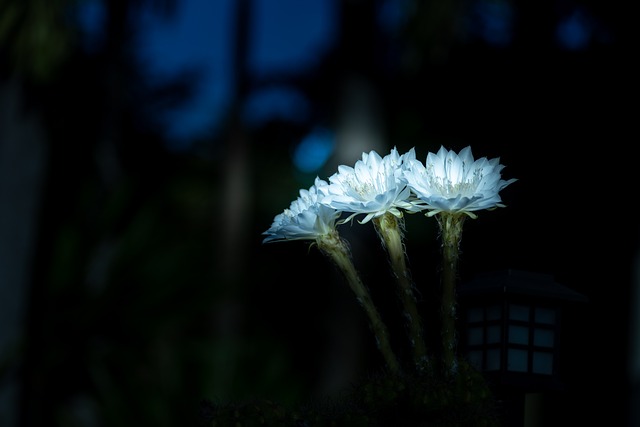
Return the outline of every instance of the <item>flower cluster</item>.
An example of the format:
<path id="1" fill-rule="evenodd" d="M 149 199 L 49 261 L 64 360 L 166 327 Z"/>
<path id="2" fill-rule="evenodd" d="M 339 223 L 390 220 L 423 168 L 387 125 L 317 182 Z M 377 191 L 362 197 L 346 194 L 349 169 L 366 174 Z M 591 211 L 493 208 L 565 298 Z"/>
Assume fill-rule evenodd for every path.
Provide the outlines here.
<path id="1" fill-rule="evenodd" d="M 382 158 L 375 150 L 363 154 L 353 167 L 343 165 L 326 181 L 316 177 L 314 185 L 307 190 L 300 190 L 299 197 L 282 213 L 276 216 L 270 228 L 265 233 L 264 243 L 294 240 L 311 240 L 340 268 L 369 317 L 370 323 L 387 364 L 393 370 L 400 370 L 399 365 L 388 343 L 387 331 L 353 265 L 347 244 L 339 235 L 337 227 L 360 215 L 358 222 L 362 224 L 372 222 L 387 251 L 398 285 L 416 365 L 423 366 L 428 360 L 428 353 L 424 342 L 421 322 L 406 265 L 402 242 L 401 223 L 404 213 L 422 212 L 428 217 L 437 216 L 443 242 L 443 350 L 443 359 L 448 370 L 455 370 L 455 337 L 453 323 L 455 311 L 454 281 L 458 249 L 464 218 L 477 218 L 477 211 L 504 207 L 499 192 L 517 179 L 502 180 L 500 159 L 474 158 L 469 146 L 457 153 L 441 147 L 437 153 L 428 153 L 425 163 L 417 159 L 414 148 L 400 155 L 395 147 Z"/>

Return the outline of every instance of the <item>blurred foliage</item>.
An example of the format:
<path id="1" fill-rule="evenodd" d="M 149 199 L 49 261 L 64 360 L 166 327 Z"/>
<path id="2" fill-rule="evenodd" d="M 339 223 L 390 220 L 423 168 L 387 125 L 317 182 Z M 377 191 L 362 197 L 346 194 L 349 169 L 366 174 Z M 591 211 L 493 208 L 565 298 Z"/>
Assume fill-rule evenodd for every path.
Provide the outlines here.
<path id="1" fill-rule="evenodd" d="M 17 72 L 42 83 L 54 78 L 58 71 L 74 50 L 73 44 L 76 40 L 75 34 L 67 19 L 66 12 L 77 0 L 1 0 L 0 5 L 0 48 L 9 51 L 10 59 L 12 66 Z"/>
<path id="2" fill-rule="evenodd" d="M 182 75 L 151 88 L 131 51 L 130 11 L 142 2 L 108 2 L 105 32 L 113 41 L 100 46 L 103 50 L 89 54 L 81 49 L 71 22 L 62 19 L 75 2 L 2 1 L 2 58 L 29 88 L 26 101 L 39 115 L 33 126 L 45 126 L 47 138 L 41 142 L 50 146 L 38 233 L 27 337 L 19 353 L 2 355 L 22 360 L 24 390 L 20 404 L 20 426 L 154 425 L 159 426 L 187 425 L 196 418 L 197 404 L 203 396 L 240 397 L 248 393 L 271 394 L 276 388 L 283 402 L 296 400 L 306 385 L 291 368 L 289 345 L 273 333 L 268 324 L 260 324 L 246 302 L 246 282 L 237 282 L 233 288 L 220 277 L 219 245 L 222 182 L 216 172 L 222 170 L 217 153 L 171 153 L 157 123 L 165 108 L 179 107 L 191 92 Z M 12 366 L 17 360 L 2 360 Z M 155 1 L 155 6 L 171 2 Z"/>
<path id="3" fill-rule="evenodd" d="M 91 56 L 79 49 L 78 36 L 66 13 L 78 0 L 0 0 L 0 44 L 2 60 L 25 80 L 37 82 L 28 102 L 38 106 L 52 148 L 47 171 L 47 192 L 41 215 L 29 331 L 22 353 L 7 356 L 25 359 L 22 427 L 148 426 L 207 425 L 306 425 L 381 425 L 401 413 L 437 425 L 474 425 L 470 419 L 493 423 L 496 407 L 480 378 L 468 370 L 454 383 L 419 375 L 399 379 L 370 375 L 326 404 L 309 403 L 309 395 L 316 392 L 335 332 L 342 327 L 338 301 L 347 300 L 345 311 L 360 309 L 321 255 L 301 245 L 261 247 L 261 233 L 315 176 L 294 170 L 290 155 L 309 125 L 274 120 L 257 129 L 243 129 L 248 145 L 247 172 L 251 190 L 245 233 L 248 237 L 240 270 L 230 279 L 221 275 L 220 256 L 228 250 L 220 237 L 225 229 L 225 192 L 226 150 L 238 120 L 230 119 L 221 135 L 193 143 L 191 151 L 172 153 L 161 131 L 163 113 L 194 95 L 194 74 L 186 73 L 153 88 L 130 50 L 133 30 L 128 13 L 146 3 L 169 15 L 175 10 L 172 1 L 104 1 L 111 18 L 108 48 Z M 568 108 L 566 103 L 548 104 L 556 87 L 587 100 L 591 95 L 576 78 L 592 65 L 576 54 L 572 63 L 557 61 L 554 86 L 526 74 L 537 59 L 527 50 L 512 49 L 521 56 L 498 57 L 496 49 L 485 46 L 469 55 L 455 35 L 461 12 L 470 2 L 404 2 L 415 10 L 393 45 L 352 46 L 357 51 L 335 56 L 330 52 L 308 76 L 284 76 L 288 83 L 299 86 L 317 108 L 309 121 L 331 117 L 339 104 L 337 82 L 352 71 L 342 67 L 356 57 L 383 99 L 389 139 L 403 151 L 417 144 L 422 155 L 440 145 L 486 144 L 494 151 L 481 153 L 490 157 L 505 156 L 509 166 L 531 156 L 549 136 L 543 120 L 558 124 Z M 493 263 L 527 259 L 544 251 L 532 244 L 516 252 L 510 244 L 515 239 L 528 240 L 508 227 L 498 227 L 507 213 L 497 212 L 483 219 L 483 233 L 470 225 L 464 243 L 468 253 L 491 254 Z M 434 228 L 415 216 L 407 221 L 412 238 L 407 242 L 417 283 L 432 281 Z M 357 261 L 368 280 L 385 283 L 387 262 L 371 249 L 379 247 L 374 235 L 353 240 Z M 372 25 L 355 8 L 340 30 L 368 43 Z M 357 374 L 370 374 L 379 363 L 374 344 L 363 338 Z M 543 107 L 532 123 L 518 99 Z M 486 268 L 486 257 L 464 258 L 463 268 Z M 563 206 L 567 195 L 544 191 L 546 203 Z M 578 115 L 571 125 L 586 123 L 597 114 Z M 548 173 L 545 189 L 552 188 L 558 177 Z M 528 232 L 534 233 L 545 224 L 536 219 Z M 612 18 L 614 6 L 600 6 Z M 550 156 L 549 162 L 563 163 L 561 157 Z M 385 297 L 383 286 L 371 291 Z M 526 28 L 536 28 L 535 14 Z M 528 82 L 516 89 L 512 80 Z M 494 90 L 498 84 L 507 84 L 502 92 Z M 602 93 L 623 93 L 603 87 Z"/>
<path id="4" fill-rule="evenodd" d="M 133 197 L 143 197 L 136 209 L 117 234 L 91 237 L 92 233 L 111 228 L 107 219 L 99 229 L 85 228 L 77 221 L 70 221 L 57 233 L 50 282 L 41 315 L 44 320 L 41 345 L 49 354 L 39 362 L 42 377 L 48 379 L 42 390 L 57 393 L 39 410 L 54 414 L 60 425 L 75 425 L 72 421 L 78 394 L 93 402 L 94 416 L 105 425 L 143 425 L 172 426 L 194 414 L 197 403 L 203 396 L 241 396 L 248 388 L 257 394 L 268 393 L 274 381 L 282 380 L 288 364 L 284 350 L 260 330 L 243 332 L 242 339 L 234 332 L 226 334 L 218 329 L 216 316 L 223 309 L 234 309 L 229 294 L 217 283 L 212 267 L 212 201 L 214 192 L 206 176 L 208 167 L 191 164 L 166 180 L 165 190 L 147 196 L 134 193 L 125 185 L 109 198 L 98 212 L 109 212 L 113 219 L 120 218 Z M 290 377 L 291 392 L 296 394 L 295 380 Z M 96 191 L 87 186 L 85 195 L 90 197 Z"/>

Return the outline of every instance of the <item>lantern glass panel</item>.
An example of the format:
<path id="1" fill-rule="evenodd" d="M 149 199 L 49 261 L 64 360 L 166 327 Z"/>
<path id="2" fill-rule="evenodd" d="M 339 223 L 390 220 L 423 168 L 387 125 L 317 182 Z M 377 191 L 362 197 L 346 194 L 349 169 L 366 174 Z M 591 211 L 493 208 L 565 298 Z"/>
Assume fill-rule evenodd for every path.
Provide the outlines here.
<path id="1" fill-rule="evenodd" d="M 529 328 L 524 326 L 509 325 L 509 343 L 527 345 L 529 341 Z"/>
<path id="2" fill-rule="evenodd" d="M 507 370 L 517 372 L 527 372 L 528 360 L 528 353 L 526 350 L 516 349 L 509 349 L 508 351 Z"/>
<path id="3" fill-rule="evenodd" d="M 532 367 L 533 373 L 540 374 L 551 375 L 553 372 L 553 354 L 546 352 L 534 352 L 533 354 Z"/>
<path id="4" fill-rule="evenodd" d="M 468 336 L 467 340 L 469 345 L 481 345 L 483 342 L 483 328 L 481 327 L 471 327 L 468 331 Z"/>
<path id="5" fill-rule="evenodd" d="M 488 349 L 486 353 L 486 370 L 491 371 L 495 371 L 500 370 L 501 362 L 501 354 L 500 349 Z"/>
<path id="6" fill-rule="evenodd" d="M 541 329 L 537 328 L 533 330 L 534 338 L 534 345 L 542 347 L 547 347 L 552 348 L 554 343 L 554 330 Z"/>
<path id="7" fill-rule="evenodd" d="M 475 368 L 479 370 L 482 370 L 483 366 L 482 367 L 483 361 L 483 352 L 480 350 L 473 350 L 475 351 L 470 351 L 468 354 L 468 360 L 471 365 Z"/>
<path id="8" fill-rule="evenodd" d="M 494 325 L 492 326 L 488 326 L 487 329 L 487 343 L 490 344 L 500 343 L 501 341 L 501 327 L 498 325 Z"/>
<path id="9" fill-rule="evenodd" d="M 474 307 L 469 309 L 468 314 L 468 321 L 473 323 L 477 322 L 481 322 L 484 320 L 483 309 L 482 307 Z"/>

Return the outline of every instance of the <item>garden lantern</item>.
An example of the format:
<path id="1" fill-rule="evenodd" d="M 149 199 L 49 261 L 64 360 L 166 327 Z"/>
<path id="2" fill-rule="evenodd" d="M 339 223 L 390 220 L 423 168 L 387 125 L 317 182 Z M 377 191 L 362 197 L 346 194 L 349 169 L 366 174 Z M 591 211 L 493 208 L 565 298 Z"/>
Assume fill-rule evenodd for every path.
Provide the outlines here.
<path id="1" fill-rule="evenodd" d="M 572 302 L 586 302 L 586 297 L 554 281 L 551 275 L 509 269 L 502 271 L 480 275 L 469 282 L 461 284 L 458 290 L 460 313 L 460 347 L 470 364 L 500 385 L 514 387 L 525 392 L 532 392 L 557 389 L 561 386 L 558 375 L 562 315 L 566 304 Z"/>

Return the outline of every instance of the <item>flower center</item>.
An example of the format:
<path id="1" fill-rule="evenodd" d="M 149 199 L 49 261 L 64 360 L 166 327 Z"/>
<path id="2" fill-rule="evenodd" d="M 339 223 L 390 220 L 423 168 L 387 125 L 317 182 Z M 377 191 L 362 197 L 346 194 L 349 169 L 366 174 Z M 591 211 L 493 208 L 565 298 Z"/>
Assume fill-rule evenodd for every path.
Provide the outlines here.
<path id="1" fill-rule="evenodd" d="M 449 198 L 455 197 L 459 195 L 465 197 L 470 197 L 474 195 L 479 184 L 484 176 L 481 169 L 475 169 L 469 179 L 464 179 L 464 164 L 456 170 L 452 170 L 450 161 L 448 162 L 450 167 L 445 171 L 445 176 L 438 176 L 433 173 L 433 168 L 431 167 L 430 173 L 427 173 L 429 185 L 443 196 Z M 454 175 L 456 178 L 452 180 L 451 175 Z M 457 173 L 450 173 L 452 172 L 459 172 Z"/>
<path id="2" fill-rule="evenodd" d="M 364 198 L 369 196 L 375 192 L 375 187 L 371 181 L 367 180 L 363 180 L 359 179 L 355 176 L 351 176 L 347 179 L 347 183 L 352 190 L 360 196 Z"/>

